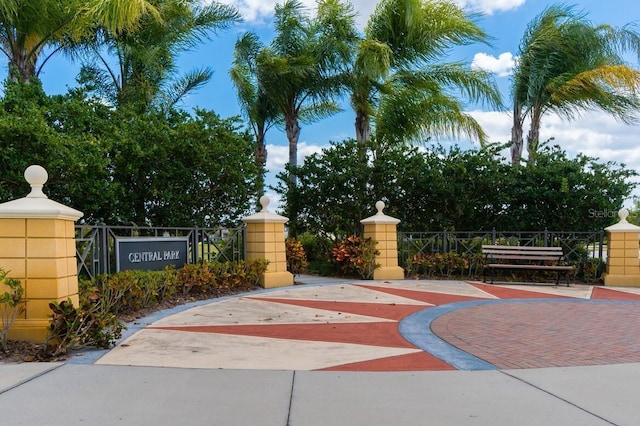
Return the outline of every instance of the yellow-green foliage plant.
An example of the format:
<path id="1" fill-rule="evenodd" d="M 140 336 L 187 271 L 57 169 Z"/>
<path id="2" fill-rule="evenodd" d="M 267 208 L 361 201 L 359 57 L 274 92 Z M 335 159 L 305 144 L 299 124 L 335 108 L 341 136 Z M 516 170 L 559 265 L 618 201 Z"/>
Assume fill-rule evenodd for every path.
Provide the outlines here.
<path id="1" fill-rule="evenodd" d="M 286 247 L 287 269 L 293 276 L 299 275 L 305 271 L 308 266 L 307 257 L 302 243 L 295 238 L 288 238 L 285 242 Z"/>
<path id="2" fill-rule="evenodd" d="M 4 288 L 5 292 L 0 294 L 0 318 L 2 322 L 2 327 L 0 330 L 0 345 L 4 352 L 8 352 L 8 334 L 10 329 L 18 315 L 24 311 L 23 299 L 24 289 L 21 284 L 20 280 L 7 277 L 9 271 L 0 268 L 0 288 Z"/>

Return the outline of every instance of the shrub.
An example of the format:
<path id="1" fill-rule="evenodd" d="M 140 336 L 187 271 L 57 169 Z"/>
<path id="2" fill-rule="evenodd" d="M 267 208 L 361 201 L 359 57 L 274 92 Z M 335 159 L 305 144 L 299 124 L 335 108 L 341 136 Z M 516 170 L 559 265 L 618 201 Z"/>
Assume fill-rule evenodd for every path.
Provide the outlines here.
<path id="1" fill-rule="evenodd" d="M 0 319 L 2 322 L 2 327 L 0 330 L 0 345 L 5 353 L 8 351 L 8 347 L 7 340 L 9 331 L 17 316 L 24 311 L 23 300 L 24 290 L 19 279 L 11 278 L 7 278 L 8 271 L 0 268 L 0 289 L 5 288 L 4 293 L 0 293 Z"/>
<path id="2" fill-rule="evenodd" d="M 598 258 L 587 258 L 578 262 L 574 267 L 574 278 L 586 283 L 594 284 L 601 278 L 606 266 L 606 262 Z"/>
<path id="3" fill-rule="evenodd" d="M 377 242 L 370 238 L 365 239 L 354 235 L 347 238 L 334 246 L 331 253 L 331 262 L 338 267 L 343 275 L 348 276 L 358 276 L 364 279 L 371 279 L 375 269 L 381 266 L 375 262 L 375 256 L 381 253 L 375 248 Z"/>
<path id="4" fill-rule="evenodd" d="M 188 264 L 176 271 L 177 288 L 181 288 L 183 294 L 196 294 L 216 297 L 233 292 L 250 290 L 258 284 L 260 278 L 266 270 L 269 261 L 262 259 L 254 259 L 250 260 L 237 262 L 209 263 Z"/>
<path id="5" fill-rule="evenodd" d="M 80 281 L 79 286 L 80 307 L 76 308 L 69 300 L 49 305 L 53 313 L 47 344 L 54 355 L 65 354 L 69 348 L 93 347 L 108 348 L 119 338 L 124 327 L 118 318 L 121 314 L 132 313 L 141 309 L 155 306 L 180 292 L 184 294 L 196 294 L 202 297 L 215 297 L 234 292 L 250 290 L 255 286 L 266 269 L 268 261 L 261 259 L 242 262 L 209 263 L 189 264 L 178 270 L 169 267 L 163 271 L 123 271 L 115 274 L 98 276 L 94 281 Z"/>
<path id="6" fill-rule="evenodd" d="M 129 270 L 110 275 L 99 275 L 94 282 L 95 291 L 99 289 L 100 298 L 106 310 L 114 314 L 129 313 L 155 305 L 173 295 L 176 291 L 176 282 L 171 272 Z"/>
<path id="7" fill-rule="evenodd" d="M 324 261 L 329 261 L 329 254 L 334 243 L 330 239 L 307 232 L 305 232 L 297 236 L 297 240 L 302 244 L 308 261 L 311 262 L 319 260 Z"/>
<path id="8" fill-rule="evenodd" d="M 67 353 L 69 348 L 95 347 L 108 349 L 119 338 L 124 327 L 114 314 L 105 310 L 100 298 L 92 300 L 86 298 L 80 302 L 80 307 L 76 308 L 70 300 L 50 303 L 49 306 L 53 313 L 52 319 L 49 329 L 46 346 L 53 356 Z"/>
<path id="9" fill-rule="evenodd" d="M 426 253 L 420 252 L 412 257 L 407 265 L 407 274 L 411 276 L 475 276 L 482 273 L 484 262 L 484 257 L 480 254 L 467 254 L 461 255 L 455 252 L 439 253 Z"/>
<path id="10" fill-rule="evenodd" d="M 285 242 L 286 249 L 287 269 L 290 272 L 295 276 L 300 274 L 304 272 L 308 265 L 307 257 L 302 243 L 294 238 L 288 238 Z"/>

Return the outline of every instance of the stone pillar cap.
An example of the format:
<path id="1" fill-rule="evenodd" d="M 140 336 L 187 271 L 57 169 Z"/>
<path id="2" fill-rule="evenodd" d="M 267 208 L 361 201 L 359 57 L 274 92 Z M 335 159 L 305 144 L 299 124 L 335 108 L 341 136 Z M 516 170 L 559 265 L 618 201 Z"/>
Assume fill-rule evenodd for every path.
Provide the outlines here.
<path id="1" fill-rule="evenodd" d="M 242 221 L 246 223 L 285 223 L 290 220 L 286 217 L 278 215 L 270 211 L 268 207 L 270 203 L 270 199 L 266 196 L 262 196 L 260 199 L 260 203 L 262 207 L 261 211 L 253 215 L 243 218 Z"/>
<path id="2" fill-rule="evenodd" d="M 49 199 L 41 190 L 48 179 L 48 173 L 44 168 L 38 165 L 32 165 L 27 168 L 24 173 L 25 180 L 31 185 L 31 191 L 26 197 L 0 204 L 0 218 L 44 219 L 59 219 L 76 221 L 84 215 L 81 212 Z"/>
<path id="3" fill-rule="evenodd" d="M 375 215 L 360 221 L 362 225 L 371 224 L 388 224 L 397 225 L 401 220 L 385 215 L 382 210 L 386 207 L 384 201 L 379 201 L 374 205 L 378 211 Z"/>
<path id="4" fill-rule="evenodd" d="M 626 208 L 621 208 L 618 213 L 620 220 L 619 222 L 611 226 L 605 228 L 605 231 L 612 232 L 640 232 L 640 227 L 630 223 L 626 220 L 629 214 L 629 212 Z"/>

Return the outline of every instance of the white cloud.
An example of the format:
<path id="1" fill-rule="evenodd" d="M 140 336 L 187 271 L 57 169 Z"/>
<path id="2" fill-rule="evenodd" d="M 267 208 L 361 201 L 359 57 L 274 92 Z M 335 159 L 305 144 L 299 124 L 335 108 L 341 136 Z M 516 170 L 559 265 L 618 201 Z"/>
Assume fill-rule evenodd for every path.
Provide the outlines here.
<path id="1" fill-rule="evenodd" d="M 500 54 L 497 58 L 491 55 L 482 52 L 475 54 L 475 55 L 471 64 L 471 69 L 483 69 L 494 73 L 501 77 L 505 77 L 511 75 L 516 64 L 516 61 L 511 52 L 505 52 Z"/>
<path id="2" fill-rule="evenodd" d="M 613 161 L 626 164 L 635 169 L 640 169 L 640 149 L 638 149 L 638 134 L 640 134 L 640 125 L 627 125 L 600 111 L 588 111 L 575 120 L 571 121 L 555 114 L 548 114 L 543 117 L 540 132 L 540 140 L 545 141 L 554 138 L 550 143 L 559 145 L 571 155 L 582 152 L 586 155 L 599 158 L 604 161 Z M 506 142 L 511 138 L 511 114 L 493 111 L 473 111 L 469 112 L 480 124 L 489 136 L 489 141 Z M 527 123 L 525 124 L 525 138 L 528 131 Z"/>
<path id="3" fill-rule="evenodd" d="M 277 173 L 284 170 L 284 166 L 289 162 L 289 150 L 288 145 L 275 145 L 267 144 L 267 163 L 266 168 L 272 173 Z M 324 145 L 324 146 L 312 144 L 305 142 L 298 143 L 298 164 L 303 164 L 306 157 L 314 153 L 318 153 L 323 149 L 328 147 L 330 145 Z"/>
<path id="4" fill-rule="evenodd" d="M 250 23 L 263 22 L 273 15 L 276 4 L 282 4 L 282 0 L 218 0 L 219 3 L 231 5 L 237 8 L 242 14 L 245 20 Z M 369 0 L 352 0 L 351 3 L 354 8 L 354 12 L 357 14 L 356 21 L 361 30 L 365 26 L 366 22 L 376 6 L 376 2 Z M 310 13 L 314 12 L 316 8 L 316 0 L 301 0 L 301 4 L 308 9 Z M 205 2 L 210 2 L 213 0 L 202 0 Z"/>
<path id="5" fill-rule="evenodd" d="M 364 29 L 369 18 L 376 8 L 377 2 L 369 0 L 352 0 L 352 4 L 357 15 L 356 18 L 356 22 L 359 28 Z"/>
<path id="6" fill-rule="evenodd" d="M 217 0 L 219 3 L 231 5 L 237 8 L 243 16 L 246 21 L 250 23 L 261 23 L 273 15 L 276 4 L 282 4 L 283 0 Z M 315 10 L 316 6 L 316 0 L 300 0 L 300 3 L 311 11 Z M 211 0 L 202 0 L 205 2 L 211 2 Z"/>
<path id="7" fill-rule="evenodd" d="M 475 10 L 490 15 L 496 12 L 509 11 L 517 8 L 523 5 L 526 0 L 456 0 L 455 3 L 464 8 Z"/>
<path id="8" fill-rule="evenodd" d="M 221 3 L 235 6 L 242 14 L 245 20 L 250 23 L 261 23 L 273 15 L 276 4 L 281 4 L 283 0 L 217 0 Z M 513 10 L 524 4 L 526 0 L 456 0 L 455 3 L 462 7 L 472 10 L 475 10 L 489 15 L 496 12 Z M 350 0 L 356 14 L 357 14 L 356 21 L 359 28 L 363 29 L 368 19 L 375 9 L 378 2 L 370 0 Z M 312 12 L 316 9 L 316 0 L 300 0 L 302 4 Z M 202 0 L 205 2 L 210 2 L 213 0 Z"/>
<path id="9" fill-rule="evenodd" d="M 265 178 L 267 186 L 277 186 L 278 183 L 276 179 L 277 174 L 284 171 L 284 167 L 288 163 L 289 157 L 288 145 L 275 145 L 267 144 L 267 163 L 266 165 L 267 173 Z M 302 164 L 307 156 L 312 154 L 321 152 L 323 148 L 328 148 L 330 145 L 323 145 L 325 146 L 310 144 L 306 142 L 298 143 L 298 163 Z M 280 195 L 271 190 L 267 190 L 265 195 L 269 196 L 270 202 L 269 209 L 274 212 L 281 208 L 281 199 Z"/>

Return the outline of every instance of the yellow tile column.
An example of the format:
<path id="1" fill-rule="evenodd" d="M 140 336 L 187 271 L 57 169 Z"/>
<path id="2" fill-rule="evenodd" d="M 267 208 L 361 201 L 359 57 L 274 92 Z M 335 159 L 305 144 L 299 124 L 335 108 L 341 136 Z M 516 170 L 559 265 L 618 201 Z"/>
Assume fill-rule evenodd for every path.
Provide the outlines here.
<path id="1" fill-rule="evenodd" d="M 81 217 L 83 213 L 48 199 L 42 189 L 48 178 L 46 170 L 40 166 L 29 166 L 24 173 L 25 178 L 32 188 L 30 193 L 24 198 L 0 204 L 0 267 L 9 271 L 9 277 L 19 279 L 25 291 L 25 309 L 23 315 L 16 320 L 9 333 L 9 339 L 41 342 L 45 342 L 51 313 L 49 302 L 71 299 L 76 307 L 78 303 L 78 288 L 74 222 Z"/>
<path id="2" fill-rule="evenodd" d="M 376 256 L 376 262 L 382 266 L 374 270 L 373 277 L 374 280 L 399 280 L 404 279 L 404 272 L 402 268 L 398 266 L 397 235 L 397 225 L 401 220 L 385 215 L 383 212 L 385 205 L 383 201 L 378 201 L 375 206 L 378 211 L 377 214 L 361 221 L 364 227 L 364 238 L 371 238 L 378 243 L 376 246 L 380 254 Z"/>
<path id="3" fill-rule="evenodd" d="M 260 279 L 260 285 L 265 288 L 272 288 L 294 285 L 293 275 L 287 269 L 284 225 L 289 219 L 269 211 L 268 206 L 270 201 L 268 197 L 264 196 L 259 199 L 262 207 L 260 212 L 242 219 L 246 226 L 246 251 L 247 259 L 267 259 L 269 263 L 266 271 Z"/>
<path id="4" fill-rule="evenodd" d="M 618 214 L 621 220 L 616 224 L 606 228 L 608 236 L 607 255 L 607 263 L 606 272 L 603 276 L 605 286 L 640 287 L 640 247 L 639 243 L 640 233 L 640 227 L 629 223 L 626 219 L 629 213 L 626 209 L 621 209 Z"/>

